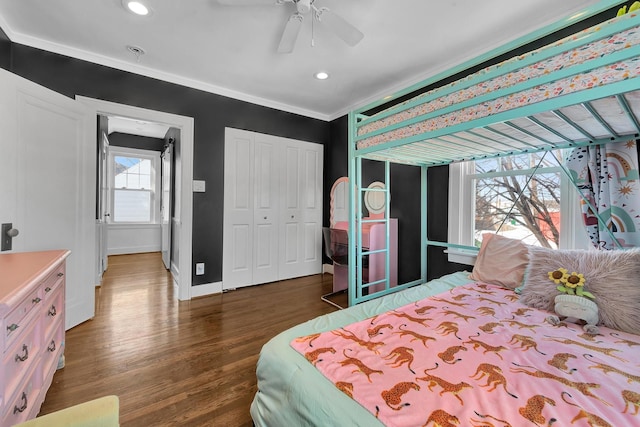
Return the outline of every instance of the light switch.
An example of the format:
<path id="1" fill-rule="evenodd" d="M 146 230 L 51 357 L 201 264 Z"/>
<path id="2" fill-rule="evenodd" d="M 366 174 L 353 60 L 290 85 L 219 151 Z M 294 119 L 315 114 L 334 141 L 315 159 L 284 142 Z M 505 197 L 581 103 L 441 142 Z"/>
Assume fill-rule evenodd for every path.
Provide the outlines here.
<path id="1" fill-rule="evenodd" d="M 193 192 L 205 192 L 206 182 L 203 180 L 194 180 L 193 183 Z"/>

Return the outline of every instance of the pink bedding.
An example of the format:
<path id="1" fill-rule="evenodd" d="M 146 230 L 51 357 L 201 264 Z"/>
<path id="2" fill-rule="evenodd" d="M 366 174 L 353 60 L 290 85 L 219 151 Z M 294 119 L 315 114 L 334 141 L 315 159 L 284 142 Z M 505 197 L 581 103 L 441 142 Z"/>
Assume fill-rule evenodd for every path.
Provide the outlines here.
<path id="1" fill-rule="evenodd" d="M 522 305 L 513 291 L 486 284 L 474 284 L 456 288 L 448 292 L 413 303 L 340 329 L 295 339 L 290 345 L 305 357 L 340 390 L 358 402 L 387 426 L 525 426 L 529 425 L 584 426 L 625 426 L 640 425 L 640 336 L 600 327 L 600 336 L 587 336 L 580 326 L 572 324 L 550 325 L 544 321 L 548 313 Z"/>

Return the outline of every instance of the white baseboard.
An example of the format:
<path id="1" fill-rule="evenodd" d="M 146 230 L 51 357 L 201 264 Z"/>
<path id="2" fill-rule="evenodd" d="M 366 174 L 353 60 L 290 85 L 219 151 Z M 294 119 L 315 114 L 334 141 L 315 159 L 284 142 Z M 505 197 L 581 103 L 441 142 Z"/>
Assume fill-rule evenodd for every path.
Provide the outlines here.
<path id="1" fill-rule="evenodd" d="M 332 274 L 333 276 L 333 264 L 323 264 L 322 272 L 325 273 Z"/>
<path id="2" fill-rule="evenodd" d="M 142 246 L 120 247 L 112 247 L 108 248 L 108 255 L 114 255 L 133 254 L 140 253 L 157 252 L 161 251 L 161 247 L 154 245 L 150 245 L 148 246 Z"/>
<path id="3" fill-rule="evenodd" d="M 213 282 L 215 283 L 210 283 L 198 285 L 191 285 L 191 298 L 199 297 L 214 294 L 222 293 L 223 288 L 222 287 L 222 282 Z"/>
<path id="4" fill-rule="evenodd" d="M 174 274 L 173 279 L 173 284 L 174 298 L 179 299 L 180 291 L 178 282 L 176 277 Z"/>
<path id="5" fill-rule="evenodd" d="M 171 259 L 170 268 L 170 270 L 176 281 L 179 275 L 179 270 L 177 264 L 173 261 L 175 260 Z"/>

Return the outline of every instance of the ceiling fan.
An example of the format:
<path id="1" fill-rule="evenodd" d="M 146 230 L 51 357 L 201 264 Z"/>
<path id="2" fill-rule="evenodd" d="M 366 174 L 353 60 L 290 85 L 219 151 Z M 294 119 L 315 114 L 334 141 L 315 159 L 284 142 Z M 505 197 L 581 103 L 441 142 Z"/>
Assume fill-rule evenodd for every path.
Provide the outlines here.
<path id="1" fill-rule="evenodd" d="M 218 4 L 229 6 L 281 5 L 286 3 L 290 3 L 294 5 L 296 9 L 294 13 L 289 17 L 282 34 L 277 51 L 279 53 L 291 53 L 293 50 L 305 17 L 311 14 L 311 18 L 316 20 L 330 29 L 341 39 L 350 46 L 354 46 L 360 42 L 364 36 L 362 32 L 326 7 L 319 7 L 314 6 L 315 0 L 218 0 Z"/>

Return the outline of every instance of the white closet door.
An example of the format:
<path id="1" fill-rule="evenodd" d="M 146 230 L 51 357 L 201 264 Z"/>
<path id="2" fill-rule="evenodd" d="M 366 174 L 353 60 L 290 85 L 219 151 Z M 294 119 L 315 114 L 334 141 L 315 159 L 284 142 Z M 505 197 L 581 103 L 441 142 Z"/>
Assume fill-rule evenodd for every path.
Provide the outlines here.
<path id="1" fill-rule="evenodd" d="M 253 142 L 250 135 L 228 128 L 225 133 L 224 208 L 223 247 L 223 289 L 227 289 L 251 285 L 253 278 L 253 224 L 254 220 L 253 207 L 253 165 L 251 161 L 253 157 Z"/>
<path id="2" fill-rule="evenodd" d="M 223 290 L 317 273 L 321 273 L 322 197 L 322 145 L 229 128 L 225 132 L 225 162 L 223 248 Z"/>
<path id="3" fill-rule="evenodd" d="M 280 171 L 278 163 L 279 158 L 277 138 L 268 135 L 256 134 L 255 138 L 253 163 L 254 175 L 254 230 L 253 253 L 254 261 L 253 284 L 267 283 L 278 280 L 278 231 L 279 177 Z"/>
<path id="4" fill-rule="evenodd" d="M 280 262 L 279 269 L 279 279 L 283 279 L 321 273 L 322 185 L 323 149 L 321 145 L 296 141 L 290 142 L 285 146 L 284 161 L 281 190 L 283 194 L 283 209 L 279 247 Z"/>

